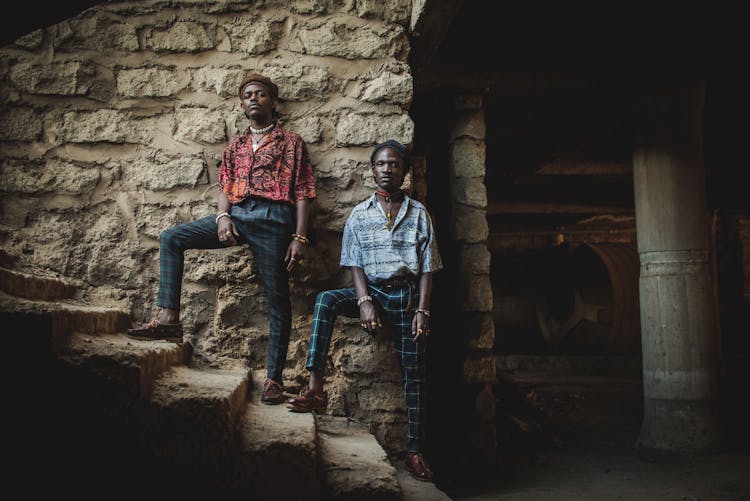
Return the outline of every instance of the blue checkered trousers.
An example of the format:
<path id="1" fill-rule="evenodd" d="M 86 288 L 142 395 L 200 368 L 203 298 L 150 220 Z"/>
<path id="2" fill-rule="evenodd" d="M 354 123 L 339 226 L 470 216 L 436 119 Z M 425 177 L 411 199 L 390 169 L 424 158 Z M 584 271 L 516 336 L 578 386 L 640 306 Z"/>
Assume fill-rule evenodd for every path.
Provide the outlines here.
<path id="1" fill-rule="evenodd" d="M 410 452 L 421 452 L 424 441 L 424 420 L 426 397 L 426 342 L 412 342 L 412 322 L 414 314 L 413 308 L 418 304 L 418 292 L 412 295 L 413 285 L 385 286 L 370 283 L 368 289 L 381 320 L 386 328 L 393 333 L 400 362 L 401 374 L 406 403 L 408 424 L 407 447 Z M 339 314 L 352 318 L 359 318 L 358 298 L 354 287 L 320 292 L 317 296 L 311 330 L 306 368 L 323 374 L 327 355 L 336 318 Z"/>
<path id="2" fill-rule="evenodd" d="M 290 204 L 258 198 L 249 198 L 231 207 L 230 214 L 239 235 L 238 244 L 248 244 L 265 291 L 269 320 L 269 334 L 267 368 L 267 377 L 280 382 L 286 360 L 291 329 L 291 306 L 289 290 L 289 277 L 284 260 L 295 224 L 295 208 Z M 215 214 L 195 221 L 169 228 L 160 234 L 160 279 L 157 305 L 164 308 L 179 309 L 184 265 L 184 251 L 190 249 L 213 249 L 227 247 L 218 240 Z"/>

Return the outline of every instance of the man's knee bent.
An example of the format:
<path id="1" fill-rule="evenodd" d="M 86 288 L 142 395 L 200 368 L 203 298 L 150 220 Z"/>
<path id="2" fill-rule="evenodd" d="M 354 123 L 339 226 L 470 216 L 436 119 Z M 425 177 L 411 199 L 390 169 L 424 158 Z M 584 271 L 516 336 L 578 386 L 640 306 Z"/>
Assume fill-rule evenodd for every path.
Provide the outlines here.
<path id="1" fill-rule="evenodd" d="M 328 308 L 334 308 L 338 300 L 335 294 L 331 291 L 322 291 L 317 294 L 316 299 L 316 304 L 320 304 Z"/>
<path id="2" fill-rule="evenodd" d="M 183 241 L 179 234 L 176 230 L 176 227 L 170 227 L 160 233 L 159 238 L 160 246 L 170 248 L 180 248 Z"/>

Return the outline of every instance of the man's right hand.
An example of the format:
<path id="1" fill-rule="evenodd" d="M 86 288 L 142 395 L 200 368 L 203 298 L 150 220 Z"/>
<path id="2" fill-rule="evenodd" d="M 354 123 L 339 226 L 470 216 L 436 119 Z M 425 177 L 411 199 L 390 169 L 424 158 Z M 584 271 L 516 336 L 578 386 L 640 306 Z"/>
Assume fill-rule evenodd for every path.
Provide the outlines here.
<path id="1" fill-rule="evenodd" d="M 237 238 L 239 235 L 230 217 L 221 217 L 217 223 L 218 227 L 217 234 L 219 239 L 224 245 L 229 246 L 237 245 Z"/>
<path id="2" fill-rule="evenodd" d="M 365 301 L 360 306 L 360 324 L 361 328 L 370 334 L 374 336 L 382 325 L 376 309 L 371 301 Z"/>

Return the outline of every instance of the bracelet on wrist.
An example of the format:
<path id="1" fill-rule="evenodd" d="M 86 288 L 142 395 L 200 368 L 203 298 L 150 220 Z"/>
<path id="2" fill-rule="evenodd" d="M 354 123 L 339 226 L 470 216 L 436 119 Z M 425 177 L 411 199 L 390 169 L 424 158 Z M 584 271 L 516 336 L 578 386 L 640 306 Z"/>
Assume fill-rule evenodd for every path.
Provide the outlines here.
<path id="1" fill-rule="evenodd" d="M 300 234 L 294 233 L 293 232 L 292 237 L 292 238 L 297 241 L 304 244 L 308 244 L 309 243 L 309 239 L 305 236 Z"/>
<path id="2" fill-rule="evenodd" d="M 371 302 L 373 300 L 371 296 L 370 295 L 366 295 L 361 297 L 360 297 L 357 302 L 357 306 L 361 306 L 364 302 L 370 301 Z"/>
<path id="3" fill-rule="evenodd" d="M 224 217 L 230 217 L 231 219 L 231 215 L 227 212 L 222 212 L 218 214 L 217 215 L 215 221 L 218 225 L 219 220 Z"/>
<path id="4" fill-rule="evenodd" d="M 430 317 L 430 311 L 425 309 L 417 309 L 416 308 L 415 313 L 421 313 L 427 317 Z"/>

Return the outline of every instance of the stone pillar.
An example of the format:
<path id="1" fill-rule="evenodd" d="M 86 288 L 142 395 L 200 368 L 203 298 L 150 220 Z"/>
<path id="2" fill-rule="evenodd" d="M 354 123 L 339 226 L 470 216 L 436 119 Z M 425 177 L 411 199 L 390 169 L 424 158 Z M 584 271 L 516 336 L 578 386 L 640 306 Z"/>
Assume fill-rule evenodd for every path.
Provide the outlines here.
<path id="1" fill-rule="evenodd" d="M 495 359 L 492 351 L 494 332 L 492 317 L 493 298 L 490 279 L 490 254 L 487 247 L 488 229 L 486 218 L 487 197 L 484 183 L 485 167 L 485 124 L 482 95 L 458 96 L 456 103 L 457 119 L 451 134 L 450 162 L 453 235 L 456 243 L 459 267 L 456 303 L 462 314 L 464 341 L 464 377 L 474 396 L 474 418 L 471 436 L 473 448 L 490 460 L 495 458 L 496 449 L 494 385 L 496 381 Z"/>
<path id="2" fill-rule="evenodd" d="M 637 241 L 640 260 L 640 303 L 642 334 L 644 401 L 644 418 L 638 444 L 642 448 L 678 451 L 698 451 L 712 449 L 719 441 L 717 406 L 718 334 L 714 295 L 709 269 L 709 215 L 707 211 L 701 128 L 704 94 L 702 84 L 688 90 L 677 92 L 654 92 L 638 97 L 634 103 L 634 123 L 635 135 L 633 168 L 635 194 Z"/>

